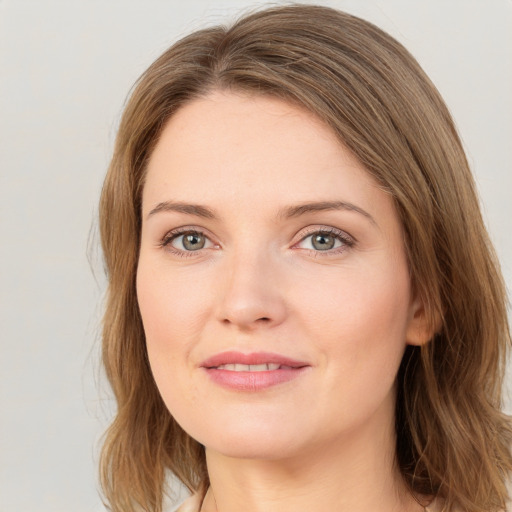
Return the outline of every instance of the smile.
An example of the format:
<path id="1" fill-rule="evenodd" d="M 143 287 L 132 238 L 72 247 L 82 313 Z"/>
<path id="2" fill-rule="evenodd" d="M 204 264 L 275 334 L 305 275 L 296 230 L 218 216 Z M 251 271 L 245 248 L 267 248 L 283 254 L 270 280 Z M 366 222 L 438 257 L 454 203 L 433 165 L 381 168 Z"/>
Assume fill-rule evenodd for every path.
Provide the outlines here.
<path id="1" fill-rule="evenodd" d="M 224 364 L 217 367 L 214 369 L 221 370 L 226 370 L 238 372 L 257 372 L 270 371 L 282 369 L 292 369 L 292 366 L 286 366 L 275 363 L 269 363 L 267 364 L 255 364 L 251 365 L 243 364 Z"/>
<path id="2" fill-rule="evenodd" d="M 257 392 L 291 381 L 305 374 L 311 366 L 307 363 L 295 360 L 279 354 L 269 353 L 259 353 L 245 354 L 238 352 L 223 352 L 208 359 L 201 364 L 201 368 L 213 383 L 233 391 L 246 392 Z"/>

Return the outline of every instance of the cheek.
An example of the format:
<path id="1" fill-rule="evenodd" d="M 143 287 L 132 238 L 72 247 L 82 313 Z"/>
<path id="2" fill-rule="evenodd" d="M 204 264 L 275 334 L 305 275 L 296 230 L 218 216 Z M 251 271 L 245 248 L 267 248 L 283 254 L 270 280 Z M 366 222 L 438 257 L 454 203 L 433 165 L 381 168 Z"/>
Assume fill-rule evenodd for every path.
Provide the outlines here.
<path id="1" fill-rule="evenodd" d="M 331 274 L 324 282 L 320 275 L 315 283 L 308 282 L 300 295 L 305 298 L 302 309 L 305 313 L 302 319 L 302 324 L 308 333 L 308 338 L 315 340 L 325 362 L 332 370 L 332 380 L 343 379 L 346 385 L 350 382 L 361 386 L 372 385 L 378 380 L 386 381 L 389 387 L 394 380 L 406 345 L 406 334 L 409 315 L 410 289 L 407 267 L 399 261 L 366 267 L 361 271 L 355 267 Z M 344 378 L 350 375 L 350 379 Z"/>
<path id="2" fill-rule="evenodd" d="M 208 301 L 208 294 L 198 285 L 201 281 L 194 275 L 182 272 L 177 275 L 170 273 L 168 269 L 149 264 L 141 257 L 137 274 L 137 297 L 145 331 L 148 348 L 166 350 L 172 354 L 179 344 L 184 347 L 199 335 Z"/>
<path id="3" fill-rule="evenodd" d="M 392 257 L 383 251 L 361 265 L 357 259 L 350 265 L 328 273 L 324 276 L 316 276 L 320 279 L 304 294 L 310 296 L 310 305 L 317 305 L 317 313 L 322 316 L 322 323 L 333 327 L 342 333 L 375 332 L 383 336 L 394 338 L 405 338 L 405 330 L 409 314 L 410 288 L 408 269 L 403 257 L 399 255 Z M 375 342 L 381 336 L 376 335 Z"/>
<path id="4" fill-rule="evenodd" d="M 191 363 L 190 354 L 193 347 L 193 340 L 197 338 L 200 329 L 197 312 L 200 307 L 198 302 L 201 298 L 200 294 L 189 293 L 192 289 L 190 280 L 177 277 L 170 278 L 168 270 L 159 267 L 158 262 L 145 260 L 142 254 L 139 264 L 137 275 L 137 298 L 145 332 L 147 352 L 152 373 L 161 396 L 168 409 L 179 422 L 184 418 L 189 418 L 190 412 L 196 409 L 193 405 L 198 402 L 198 393 L 193 380 L 193 367 Z M 190 426 L 186 423 L 181 426 L 187 430 Z M 192 426 L 199 420 L 192 418 Z"/>
<path id="5" fill-rule="evenodd" d="M 199 335 L 201 322 L 198 313 L 202 307 L 200 301 L 205 299 L 200 293 L 192 293 L 194 280 L 177 276 L 169 276 L 170 272 L 157 262 L 146 259 L 142 253 L 137 273 L 137 297 L 145 334 L 149 361 L 156 384 L 168 408 L 172 409 L 182 400 L 193 401 L 195 392 L 191 386 L 179 386 L 180 382 L 190 381 L 190 375 L 193 369 L 191 364 L 190 355 L 194 341 Z"/>

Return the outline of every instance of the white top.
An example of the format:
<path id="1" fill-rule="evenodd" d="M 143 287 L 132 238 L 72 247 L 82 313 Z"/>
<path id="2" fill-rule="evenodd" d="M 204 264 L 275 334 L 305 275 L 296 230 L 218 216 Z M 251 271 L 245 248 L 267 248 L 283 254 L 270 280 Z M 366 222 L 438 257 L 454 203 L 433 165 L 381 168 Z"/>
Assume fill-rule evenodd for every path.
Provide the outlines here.
<path id="1" fill-rule="evenodd" d="M 201 495 L 195 494 L 185 500 L 174 512 L 199 512 L 202 502 Z"/>

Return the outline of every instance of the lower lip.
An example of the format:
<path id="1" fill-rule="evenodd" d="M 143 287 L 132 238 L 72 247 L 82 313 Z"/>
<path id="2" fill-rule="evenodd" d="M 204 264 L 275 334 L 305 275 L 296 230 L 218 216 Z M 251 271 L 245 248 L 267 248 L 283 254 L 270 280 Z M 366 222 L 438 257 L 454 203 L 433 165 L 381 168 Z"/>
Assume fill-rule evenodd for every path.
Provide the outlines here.
<path id="1" fill-rule="evenodd" d="M 299 368 L 293 368 L 254 372 L 240 372 L 228 370 L 211 368 L 204 368 L 210 378 L 216 383 L 226 388 L 242 391 L 260 391 L 295 379 L 304 374 L 308 367 L 301 367 Z"/>

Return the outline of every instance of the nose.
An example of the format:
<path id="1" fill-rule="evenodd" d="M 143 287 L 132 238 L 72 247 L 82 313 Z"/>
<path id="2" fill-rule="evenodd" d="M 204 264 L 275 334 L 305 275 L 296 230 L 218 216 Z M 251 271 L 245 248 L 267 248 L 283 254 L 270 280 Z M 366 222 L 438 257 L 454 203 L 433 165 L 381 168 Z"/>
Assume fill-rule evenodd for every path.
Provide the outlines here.
<path id="1" fill-rule="evenodd" d="M 272 259 L 272 255 L 262 253 L 249 255 L 247 253 L 235 255 L 224 262 L 226 268 L 222 274 L 222 282 L 219 287 L 217 317 L 223 324 L 233 326 L 244 331 L 250 331 L 264 327 L 270 328 L 281 324 L 286 316 L 286 303 L 283 277 L 278 264 Z"/>

